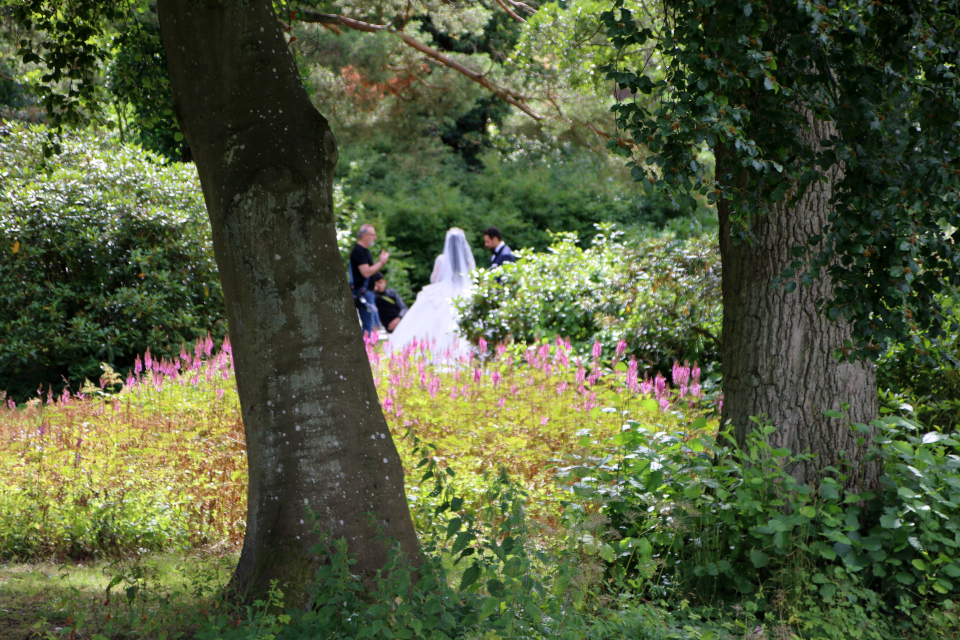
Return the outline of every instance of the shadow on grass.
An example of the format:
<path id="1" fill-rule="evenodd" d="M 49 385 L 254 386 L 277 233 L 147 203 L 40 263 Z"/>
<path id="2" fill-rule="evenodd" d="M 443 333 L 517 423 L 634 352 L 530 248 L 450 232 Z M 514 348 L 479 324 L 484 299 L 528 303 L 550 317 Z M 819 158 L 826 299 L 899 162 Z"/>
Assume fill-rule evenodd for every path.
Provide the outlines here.
<path id="1" fill-rule="evenodd" d="M 174 638 L 181 634 L 188 637 L 199 621 L 221 606 L 218 596 L 235 567 L 236 557 L 199 553 L 185 555 L 145 555 L 117 560 L 59 564 L 47 562 L 0 564 L 0 640 L 14 640 L 60 638 L 91 638 L 98 633 L 111 638 Z"/>

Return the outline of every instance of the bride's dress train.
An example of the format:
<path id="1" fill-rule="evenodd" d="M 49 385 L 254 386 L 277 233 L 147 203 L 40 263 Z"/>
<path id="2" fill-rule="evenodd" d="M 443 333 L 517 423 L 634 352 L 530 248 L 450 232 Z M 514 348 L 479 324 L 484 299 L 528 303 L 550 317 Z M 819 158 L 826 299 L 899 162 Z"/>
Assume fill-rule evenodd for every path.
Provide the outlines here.
<path id="1" fill-rule="evenodd" d="M 416 341 L 427 344 L 435 361 L 449 361 L 469 353 L 470 343 L 457 334 L 458 326 L 452 300 L 470 293 L 471 283 L 469 272 L 475 268 L 475 261 L 462 230 L 454 228 L 448 231 L 444 251 L 436 260 L 430 284 L 423 288 L 385 345 L 385 352 L 401 351 Z"/>

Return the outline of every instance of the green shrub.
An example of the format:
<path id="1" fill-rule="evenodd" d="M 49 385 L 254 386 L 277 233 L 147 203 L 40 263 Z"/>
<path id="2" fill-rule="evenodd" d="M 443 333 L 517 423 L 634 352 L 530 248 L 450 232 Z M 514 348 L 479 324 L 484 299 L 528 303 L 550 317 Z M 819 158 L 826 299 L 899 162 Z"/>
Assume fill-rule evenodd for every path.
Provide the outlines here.
<path id="1" fill-rule="evenodd" d="M 877 363 L 877 374 L 882 410 L 888 413 L 899 413 L 904 409 L 913 414 L 918 422 L 948 431 L 960 429 L 960 322 L 955 315 L 960 312 L 960 297 L 942 297 L 944 313 L 951 318 L 945 325 L 945 333 L 936 339 L 924 338 L 908 349 L 902 343 L 889 350 Z"/>
<path id="2" fill-rule="evenodd" d="M 579 248 L 575 234 L 557 234 L 548 253 L 522 252 L 520 261 L 497 270 L 477 271 L 475 294 L 461 305 L 461 331 L 471 340 L 534 342 L 540 338 L 569 337 L 579 351 L 588 353 L 594 340 L 599 340 L 608 354 L 614 351 L 620 339 L 626 342 L 626 350 L 648 365 L 666 370 L 673 361 L 689 360 L 706 364 L 719 362 L 719 336 L 722 308 L 720 296 L 720 263 L 714 237 L 678 240 L 669 235 L 623 243 L 621 234 L 604 226 L 588 249 Z"/>
<path id="3" fill-rule="evenodd" d="M 812 638 L 891 637 L 895 625 L 919 635 L 932 624 L 926 617 L 933 610 L 955 614 L 960 584 L 960 434 L 920 433 L 918 425 L 895 417 L 873 422 L 879 431 L 869 455 L 879 457 L 884 471 L 878 491 L 857 494 L 845 489 L 847 477 L 835 469 L 824 474 L 817 489 L 797 482 L 783 468 L 803 456 L 792 456 L 787 449 L 773 449 L 764 439 L 776 428 L 759 423 L 745 450 L 736 449 L 729 433 L 717 440 L 664 433 L 629 420 L 622 432 L 596 449 L 597 464 L 568 469 L 579 497 L 601 504 L 613 531 L 605 536 L 601 551 L 610 571 L 647 596 L 669 597 L 670 593 L 687 593 L 700 605 L 717 605 L 724 602 L 751 602 L 760 616 L 781 621 L 787 611 Z M 566 518 L 574 524 L 585 516 L 572 504 Z M 867 431 L 866 425 L 852 425 L 857 431 Z"/>
<path id="4" fill-rule="evenodd" d="M 13 125 L 0 132 L 0 379 L 0 388 L 18 399 L 35 393 L 40 384 L 62 387 L 66 380 L 76 391 L 87 377 L 96 381 L 104 361 L 121 370 L 131 365 L 136 354 L 150 348 L 156 356 L 170 355 L 209 331 L 218 339 L 225 334 L 223 299 L 213 255 L 208 221 L 193 165 L 163 165 L 158 157 L 136 148 L 116 145 L 113 139 L 90 133 L 66 136 L 62 154 L 43 161 L 44 129 Z"/>

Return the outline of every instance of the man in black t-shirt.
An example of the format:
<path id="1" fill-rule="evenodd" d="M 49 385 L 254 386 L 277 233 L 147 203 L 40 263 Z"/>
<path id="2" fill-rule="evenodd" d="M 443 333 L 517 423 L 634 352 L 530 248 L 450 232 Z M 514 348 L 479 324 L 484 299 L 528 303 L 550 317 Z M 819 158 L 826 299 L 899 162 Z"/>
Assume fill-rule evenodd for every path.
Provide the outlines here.
<path id="1" fill-rule="evenodd" d="M 375 243 L 377 235 L 373 226 L 369 224 L 363 224 L 359 229 L 357 241 L 351 252 L 350 259 L 351 287 L 365 335 L 375 330 L 377 322 L 374 293 L 369 286 L 369 278 L 380 271 L 389 258 L 389 253 L 381 250 L 378 262 L 374 262 L 369 248 Z"/>
<path id="2" fill-rule="evenodd" d="M 379 317 L 383 327 L 389 332 L 393 332 L 403 316 L 407 311 L 407 306 L 394 289 L 388 288 L 386 280 L 382 274 L 378 273 L 371 276 L 370 281 L 375 293 L 375 301 Z"/>

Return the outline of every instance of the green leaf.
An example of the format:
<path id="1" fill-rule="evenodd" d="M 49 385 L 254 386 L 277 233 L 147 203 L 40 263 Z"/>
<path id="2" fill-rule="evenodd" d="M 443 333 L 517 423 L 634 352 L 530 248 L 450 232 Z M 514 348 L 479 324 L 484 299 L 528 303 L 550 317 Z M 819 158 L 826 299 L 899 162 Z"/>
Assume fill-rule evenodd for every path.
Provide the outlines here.
<path id="1" fill-rule="evenodd" d="M 755 568 L 761 568 L 767 566 L 769 562 L 769 556 L 765 553 L 759 550 L 754 549 L 750 553 L 750 559 L 752 563 Z"/>
<path id="2" fill-rule="evenodd" d="M 474 584 L 479 578 L 481 574 L 481 568 L 475 563 L 464 571 L 459 588 L 465 590 Z"/>

